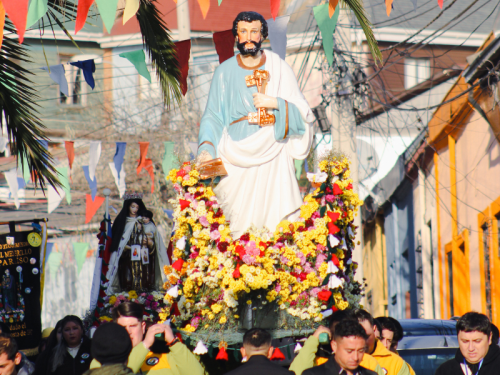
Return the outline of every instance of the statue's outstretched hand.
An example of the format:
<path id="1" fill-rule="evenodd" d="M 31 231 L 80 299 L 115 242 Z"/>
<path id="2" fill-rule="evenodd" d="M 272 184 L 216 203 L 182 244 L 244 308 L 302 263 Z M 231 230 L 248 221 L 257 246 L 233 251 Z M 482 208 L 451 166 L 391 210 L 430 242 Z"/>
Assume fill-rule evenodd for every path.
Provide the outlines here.
<path id="1" fill-rule="evenodd" d="M 258 108 L 278 109 L 278 103 L 277 98 L 260 93 L 254 93 L 253 96 L 253 102 L 255 107 Z"/>

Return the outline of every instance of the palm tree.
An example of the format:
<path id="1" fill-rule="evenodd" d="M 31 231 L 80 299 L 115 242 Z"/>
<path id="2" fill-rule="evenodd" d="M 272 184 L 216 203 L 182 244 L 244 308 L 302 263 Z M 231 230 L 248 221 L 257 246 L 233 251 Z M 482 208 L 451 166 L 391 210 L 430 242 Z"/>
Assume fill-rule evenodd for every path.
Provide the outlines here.
<path id="1" fill-rule="evenodd" d="M 12 154 L 17 155 L 22 163 L 26 158 L 28 167 L 34 183 L 44 189 L 49 184 L 55 187 L 60 186 L 52 158 L 40 141 L 47 140 L 44 131 L 45 127 L 39 118 L 36 103 L 37 95 L 30 77 L 32 73 L 22 67 L 20 63 L 31 63 L 26 46 L 19 44 L 16 39 L 4 38 L 0 56 L 0 121 L 5 121 L 9 140 L 12 147 Z M 179 102 L 182 98 L 179 83 L 180 71 L 177 63 L 175 47 L 168 29 L 155 5 L 156 0 L 140 0 L 140 6 L 136 16 L 140 26 L 144 46 L 157 73 L 162 90 L 164 105 L 169 106 L 174 101 Z M 47 16 L 51 28 L 55 25 L 62 29 L 72 41 L 76 44 L 63 23 L 75 21 L 77 10 L 76 0 L 48 0 L 48 8 Z M 364 32 L 371 52 L 376 62 L 382 58 L 361 0 L 329 0 L 331 9 L 339 4 L 353 12 Z M 15 28 L 7 18 L 5 26 L 6 33 L 15 33 Z"/>

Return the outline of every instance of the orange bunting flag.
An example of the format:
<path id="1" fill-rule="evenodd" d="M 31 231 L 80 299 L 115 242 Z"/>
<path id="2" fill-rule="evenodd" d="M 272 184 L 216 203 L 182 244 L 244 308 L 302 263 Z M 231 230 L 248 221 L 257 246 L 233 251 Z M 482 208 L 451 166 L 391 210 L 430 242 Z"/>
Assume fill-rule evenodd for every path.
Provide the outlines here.
<path id="1" fill-rule="evenodd" d="M 329 17 L 332 18 L 332 17 L 335 12 L 336 6 L 337 8 L 338 2 L 340 0 L 329 0 Z"/>
<path id="2" fill-rule="evenodd" d="M 202 13 L 203 19 L 205 19 L 207 15 L 210 8 L 210 0 L 198 0 L 199 5 Z"/>
<path id="3" fill-rule="evenodd" d="M 280 0 L 270 0 L 271 14 L 274 21 L 278 15 L 280 6 Z"/>
<path id="4" fill-rule="evenodd" d="M 5 10 L 3 6 L 3 4 L 0 0 L 0 49 L 1 49 L 3 41 L 3 33 L 5 22 Z"/>
<path id="5" fill-rule="evenodd" d="M 96 196 L 94 200 L 92 200 L 92 196 L 90 194 L 86 194 L 86 209 L 85 220 L 85 224 L 88 224 L 92 219 L 105 200 L 105 198 L 104 197 Z"/>
<path id="6" fill-rule="evenodd" d="M 154 168 L 153 163 L 151 159 L 146 158 L 149 146 L 149 142 L 139 142 L 140 150 L 140 158 L 138 161 L 138 165 L 136 170 L 138 176 L 142 169 L 146 169 L 146 170 L 150 176 L 152 181 L 151 193 L 155 192 L 154 191 Z"/>
<path id="7" fill-rule="evenodd" d="M 443 7 L 443 0 L 438 0 L 438 4 L 441 10 Z"/>
<path id="8" fill-rule="evenodd" d="M 392 9 L 393 0 L 385 0 L 386 10 L 387 16 L 390 16 Z"/>
<path id="9" fill-rule="evenodd" d="M 20 45 L 23 41 L 26 28 L 28 8 L 29 0 L 2 0 L 3 4 L 4 10 L 7 14 L 12 22 L 16 27 Z M 3 32 L 3 26 L 2 28 L 2 34 Z"/>
<path id="10" fill-rule="evenodd" d="M 74 160 L 75 156 L 74 147 L 74 141 L 65 141 L 65 148 L 67 152 L 68 160 L 70 169 L 71 171 L 72 167 Z"/>
<path id="11" fill-rule="evenodd" d="M 75 34 L 76 36 L 77 32 L 81 30 L 85 24 L 90 6 L 93 4 L 94 0 L 78 0 L 78 4 L 76 20 L 75 25 Z"/>

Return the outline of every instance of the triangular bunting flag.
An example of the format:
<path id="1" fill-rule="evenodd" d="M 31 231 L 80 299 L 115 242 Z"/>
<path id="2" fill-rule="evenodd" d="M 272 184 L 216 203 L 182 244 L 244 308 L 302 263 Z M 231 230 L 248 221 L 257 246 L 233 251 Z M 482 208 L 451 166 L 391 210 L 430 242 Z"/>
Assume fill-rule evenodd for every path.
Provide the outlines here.
<path id="1" fill-rule="evenodd" d="M 338 4 L 338 1 L 340 0 L 329 0 L 329 16 L 331 19 L 333 15 Z"/>
<path id="2" fill-rule="evenodd" d="M 271 19 L 267 20 L 268 28 L 269 38 L 273 52 L 277 53 L 284 61 L 286 55 L 287 39 L 287 26 L 290 19 L 289 15 L 279 17 L 275 20 Z"/>
<path id="3" fill-rule="evenodd" d="M 119 179 L 121 171 L 122 170 L 122 166 L 126 149 L 126 142 L 116 142 L 116 151 L 113 160 L 118 176 Z"/>
<path id="4" fill-rule="evenodd" d="M 210 8 L 210 0 L 198 0 L 198 4 L 199 4 L 203 19 L 205 19 L 207 15 Z"/>
<path id="5" fill-rule="evenodd" d="M 168 176 L 169 173 L 173 166 L 174 156 L 174 149 L 175 145 L 174 142 L 164 142 L 165 150 L 165 151 L 162 163 L 162 168 L 165 175 Z"/>
<path id="6" fill-rule="evenodd" d="M 26 30 L 26 26 L 28 9 L 29 0 L 2 0 L 5 11 L 9 18 L 17 29 L 17 33 L 19 37 L 19 44 L 23 43 L 24 35 Z"/>
<path id="7" fill-rule="evenodd" d="M 338 18 L 340 10 L 338 6 L 332 18 L 329 17 L 328 9 L 329 5 L 328 3 L 313 7 L 314 16 L 315 18 L 321 33 L 322 39 L 323 48 L 328 62 L 331 67 L 333 60 L 333 33 L 334 33 Z"/>
<path id="8" fill-rule="evenodd" d="M 89 248 L 90 244 L 89 243 L 79 242 L 74 242 L 73 245 L 73 249 L 77 266 L 77 271 L 79 275 L 81 271 L 81 270 L 86 258 L 87 252 Z"/>
<path id="9" fill-rule="evenodd" d="M 115 164 L 114 162 L 111 162 L 107 165 L 109 165 L 112 174 L 118 189 L 120 198 L 122 198 L 126 190 L 126 185 L 125 180 L 126 174 L 122 163 L 120 174 L 118 178 L 118 173 L 116 169 Z"/>
<path id="10" fill-rule="evenodd" d="M 17 168 L 14 168 L 10 170 L 5 172 L 4 173 L 5 178 L 6 178 L 10 193 L 11 199 L 13 197 L 16 208 L 19 209 L 20 205 L 19 199 L 18 197 L 19 183 L 17 177 Z"/>
<path id="11" fill-rule="evenodd" d="M 5 22 L 5 16 L 6 14 L 5 9 L 2 2 L 0 0 L 0 49 L 1 49 L 3 42 L 3 33 Z"/>
<path id="12" fill-rule="evenodd" d="M 414 6 L 414 10 L 416 13 L 417 9 L 417 0 L 412 0 L 412 2 Z"/>
<path id="13" fill-rule="evenodd" d="M 438 0 L 438 4 L 441 9 L 443 8 L 443 0 Z"/>
<path id="14" fill-rule="evenodd" d="M 90 142 L 89 153 L 89 176 L 91 180 L 95 180 L 95 174 L 97 165 L 100 158 L 101 152 L 101 141 L 92 141 Z"/>
<path id="15" fill-rule="evenodd" d="M 386 10 L 387 16 L 389 17 L 391 13 L 393 6 L 393 0 L 385 0 Z"/>
<path id="16" fill-rule="evenodd" d="M 231 30 L 224 31 L 213 33 L 213 39 L 217 53 L 219 57 L 219 63 L 221 64 L 228 59 L 234 56 L 234 52 L 235 38 Z"/>
<path id="17" fill-rule="evenodd" d="M 67 153 L 70 170 L 72 169 L 72 167 L 74 160 L 75 156 L 74 147 L 74 141 L 65 141 L 65 148 Z"/>
<path id="18" fill-rule="evenodd" d="M 29 6 L 27 18 L 27 26 L 28 28 L 32 26 L 37 22 L 47 13 L 48 7 L 48 0 L 31 0 L 31 2 Z"/>
<path id="19" fill-rule="evenodd" d="M 133 51 L 126 52 L 119 54 L 120 57 L 125 58 L 131 62 L 134 66 L 139 74 L 145 78 L 151 83 L 151 76 L 146 64 L 144 51 L 141 49 Z"/>
<path id="20" fill-rule="evenodd" d="M 280 4 L 280 0 L 270 0 L 271 14 L 273 19 L 275 20 L 279 12 Z"/>
<path id="21" fill-rule="evenodd" d="M 93 89 L 94 89 L 95 85 L 93 74 L 96 70 L 95 63 L 93 59 L 88 60 L 74 62 L 70 62 L 70 64 L 79 67 L 83 72 L 85 80 L 89 86 Z"/>
<path id="22" fill-rule="evenodd" d="M 188 88 L 187 85 L 187 80 L 189 68 L 189 61 L 191 45 L 191 39 L 182 41 L 175 43 L 176 49 L 177 59 L 179 67 L 181 73 L 181 77 L 180 81 L 182 94 L 185 96 Z"/>
<path id="23" fill-rule="evenodd" d="M 304 160 L 294 160 L 295 167 L 295 171 L 297 180 L 299 180 L 302 173 L 303 163 L 304 165 Z"/>
<path id="24" fill-rule="evenodd" d="M 62 253 L 54 252 L 52 251 L 49 256 L 48 258 L 49 272 L 50 272 L 51 278 L 55 278 L 57 273 L 57 271 L 61 263 L 63 257 Z"/>
<path id="25" fill-rule="evenodd" d="M 24 157 L 22 162 L 21 164 L 21 159 L 18 155 L 18 169 L 21 170 L 25 184 L 29 183 L 31 178 L 30 173 L 27 157 Z"/>
<path id="26" fill-rule="evenodd" d="M 102 204 L 104 203 L 105 199 L 104 197 L 96 196 L 94 201 L 91 195 L 87 194 L 86 195 L 86 215 L 85 224 L 88 224 L 92 219 Z"/>
<path id="27" fill-rule="evenodd" d="M 139 0 L 126 0 L 125 9 L 124 8 L 123 19 L 123 24 L 124 24 L 137 13 L 140 4 Z"/>
<path id="28" fill-rule="evenodd" d="M 64 95 L 69 96 L 68 83 L 66 78 L 65 71 L 63 64 L 60 64 L 56 65 L 50 66 L 50 71 L 49 75 L 52 80 L 59 85 L 60 89 L 60 90 Z M 45 67 L 40 68 L 45 71 L 49 72 L 49 68 Z"/>
<path id="29" fill-rule="evenodd" d="M 148 150 L 149 144 L 149 142 L 139 142 L 140 150 L 140 158 L 138 161 L 138 165 L 136 170 L 138 175 L 140 175 L 139 174 L 143 168 L 147 171 L 151 178 L 152 182 L 151 192 L 153 193 L 154 191 L 154 170 L 153 163 L 151 159 L 146 158 Z"/>
<path id="30" fill-rule="evenodd" d="M 118 0 L 95 0 L 100 14 L 107 31 L 109 35 L 110 34 L 115 21 L 116 14 L 118 2 Z"/>
<path id="31" fill-rule="evenodd" d="M 222 2 L 222 0 L 218 0 L 218 6 L 220 6 Z"/>
<path id="32" fill-rule="evenodd" d="M 51 185 L 48 186 L 47 199 L 47 204 L 48 202 L 47 210 L 48 214 L 52 213 L 59 205 L 62 200 L 65 196 L 65 194 L 64 190 L 60 188 L 56 189 Z"/>
<path id="33" fill-rule="evenodd" d="M 84 172 L 85 177 L 89 185 L 90 191 L 91 189 L 91 195 L 92 199 L 94 199 L 97 193 L 97 182 L 95 178 L 93 179 L 95 180 L 90 179 L 89 170 L 89 166 L 82 166 L 82 168 Z"/>
<path id="34" fill-rule="evenodd" d="M 77 14 L 75 24 L 75 35 L 84 27 L 90 7 L 93 4 L 94 0 L 78 0 Z"/>
<path id="35" fill-rule="evenodd" d="M 71 192 L 68 175 L 68 168 L 66 167 L 59 167 L 55 169 L 59 172 L 60 176 L 59 175 L 59 180 L 62 186 L 62 188 L 65 194 L 66 200 L 69 206 L 71 203 Z"/>

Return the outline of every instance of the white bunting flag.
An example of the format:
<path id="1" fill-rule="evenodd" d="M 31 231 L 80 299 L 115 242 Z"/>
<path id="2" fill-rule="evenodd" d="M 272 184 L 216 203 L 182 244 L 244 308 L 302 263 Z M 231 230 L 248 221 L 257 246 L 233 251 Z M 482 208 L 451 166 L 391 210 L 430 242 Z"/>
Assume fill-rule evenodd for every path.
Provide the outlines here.
<path id="1" fill-rule="evenodd" d="M 48 204 L 48 211 L 47 211 L 49 214 L 53 212 L 59 205 L 66 195 L 65 191 L 62 189 L 55 189 L 53 186 L 49 185 L 48 188 L 47 200 Z"/>
<path id="2" fill-rule="evenodd" d="M 113 161 L 108 164 L 109 166 L 112 174 L 116 185 L 119 191 L 120 199 L 124 194 L 126 190 L 125 175 L 126 177 L 125 169 L 123 163 L 122 165 L 120 173 L 120 177 L 118 180 L 118 173 L 116 169 L 115 164 Z"/>
<path id="3" fill-rule="evenodd" d="M 90 142 L 89 153 L 89 176 L 92 181 L 96 180 L 95 179 L 95 173 L 98 162 L 100 158 L 101 152 L 101 141 L 92 141 Z"/>
<path id="4" fill-rule="evenodd" d="M 287 26 L 290 19 L 290 15 L 288 15 L 279 17 L 274 20 L 272 18 L 267 21 L 268 28 L 269 38 L 271 45 L 272 51 L 278 54 L 280 58 L 284 60 L 286 56 L 287 38 Z"/>
<path id="5" fill-rule="evenodd" d="M 20 205 L 18 194 L 19 186 L 17 176 L 17 168 L 14 168 L 10 170 L 5 172 L 4 173 L 4 174 L 8 184 L 11 196 L 14 200 L 16 208 L 17 209 L 19 209 Z"/>

